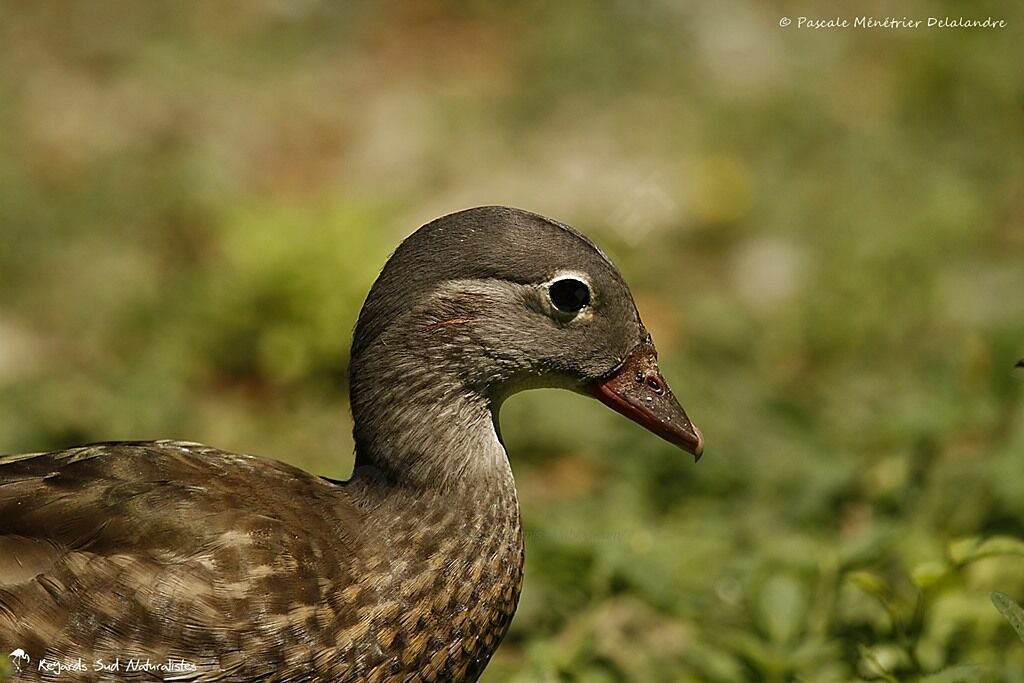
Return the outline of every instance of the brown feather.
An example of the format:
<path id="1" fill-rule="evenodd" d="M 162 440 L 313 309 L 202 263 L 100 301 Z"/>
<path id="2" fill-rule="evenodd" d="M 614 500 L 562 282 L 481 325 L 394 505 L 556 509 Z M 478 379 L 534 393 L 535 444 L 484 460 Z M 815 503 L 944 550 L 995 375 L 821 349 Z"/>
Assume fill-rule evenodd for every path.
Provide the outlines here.
<path id="1" fill-rule="evenodd" d="M 281 463 L 180 442 L 106 443 L 0 462 L 0 642 L 24 649 L 37 661 L 82 659 L 90 668 L 96 660 L 182 658 L 200 668 L 181 680 L 207 681 L 334 680 L 475 680 L 510 621 L 521 580 L 521 542 L 517 517 L 498 505 L 475 521 L 461 513 L 437 514 L 436 500 L 422 494 L 377 503 L 371 530 L 366 511 L 353 501 L 346 487 Z M 31 669 L 18 680 L 102 680 L 99 674 L 51 676 Z M 366 543 L 365 537 L 385 539 L 404 548 L 399 560 L 380 543 Z M 151 673 L 120 671 L 118 679 L 151 680 Z M 428 527 L 416 523 L 424 518 L 437 523 Z"/>

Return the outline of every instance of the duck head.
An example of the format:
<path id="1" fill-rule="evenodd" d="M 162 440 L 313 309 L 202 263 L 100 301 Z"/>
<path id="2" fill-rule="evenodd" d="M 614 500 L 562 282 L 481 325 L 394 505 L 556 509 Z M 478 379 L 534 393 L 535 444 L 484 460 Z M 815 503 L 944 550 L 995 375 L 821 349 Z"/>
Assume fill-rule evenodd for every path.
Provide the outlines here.
<path id="1" fill-rule="evenodd" d="M 656 349 L 640 318 L 628 286 L 609 258 L 591 241 L 568 226 L 527 211 L 493 206 L 466 210 L 437 219 L 419 229 L 399 246 L 376 281 L 359 317 L 351 357 L 353 405 L 358 449 L 361 420 L 374 418 L 372 407 L 392 385 L 405 382 L 411 392 L 428 383 L 445 388 L 422 392 L 418 403 L 442 402 L 455 395 L 470 395 L 486 402 L 493 410 L 508 395 L 527 388 L 560 387 L 589 395 L 699 458 L 703 450 L 703 439 L 674 396 L 659 368 Z"/>

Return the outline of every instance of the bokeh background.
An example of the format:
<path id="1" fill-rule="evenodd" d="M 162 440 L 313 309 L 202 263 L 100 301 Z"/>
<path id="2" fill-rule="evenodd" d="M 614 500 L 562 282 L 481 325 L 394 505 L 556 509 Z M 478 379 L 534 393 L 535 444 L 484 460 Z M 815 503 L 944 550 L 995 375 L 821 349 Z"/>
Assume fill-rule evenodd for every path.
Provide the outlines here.
<path id="1" fill-rule="evenodd" d="M 531 392 L 509 401 L 501 417 L 521 495 L 528 545 L 525 591 L 514 625 L 484 678 L 487 683 L 567 681 L 1024 681 L 1024 645 L 990 601 L 991 590 L 1024 597 L 1024 436 L 1024 317 L 1024 6 L 1010 2 L 974 2 L 967 16 L 1007 19 L 1008 29 L 806 30 L 779 27 L 781 16 L 889 15 L 888 3 L 703 2 L 293 1 L 111 2 L 0 4 L 0 452 L 28 452 L 108 439 L 182 438 L 286 460 L 326 475 L 345 477 L 353 463 L 345 379 L 349 331 L 377 270 L 402 237 L 433 217 L 467 206 L 502 202 L 550 215 L 588 232 L 619 262 L 659 347 L 666 374 L 708 441 L 700 465 L 596 403 L 564 392 Z M 910 1 L 897 16 L 961 16 L 962 6 Z"/>

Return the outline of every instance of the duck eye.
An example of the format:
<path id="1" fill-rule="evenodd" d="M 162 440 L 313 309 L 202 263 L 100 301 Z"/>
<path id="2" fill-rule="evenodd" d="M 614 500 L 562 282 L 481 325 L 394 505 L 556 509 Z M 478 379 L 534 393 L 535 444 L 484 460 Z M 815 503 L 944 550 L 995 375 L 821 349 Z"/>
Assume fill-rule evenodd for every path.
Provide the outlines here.
<path id="1" fill-rule="evenodd" d="M 557 310 L 566 313 L 576 313 L 580 311 L 590 303 L 591 295 L 587 284 L 579 280 L 571 278 L 565 278 L 553 282 L 549 287 L 549 295 L 552 303 Z"/>

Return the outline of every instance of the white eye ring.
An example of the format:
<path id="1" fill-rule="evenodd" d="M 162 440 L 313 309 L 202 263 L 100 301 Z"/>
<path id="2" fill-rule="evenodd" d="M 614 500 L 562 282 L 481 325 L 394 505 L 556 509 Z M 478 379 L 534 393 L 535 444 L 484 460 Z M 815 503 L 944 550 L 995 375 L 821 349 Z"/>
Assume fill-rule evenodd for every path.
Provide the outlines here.
<path id="1" fill-rule="evenodd" d="M 591 304 L 592 298 L 591 288 L 586 278 L 576 274 L 564 274 L 550 281 L 546 286 L 548 297 L 553 307 L 560 313 L 574 315 L 579 313 L 585 309 Z"/>

